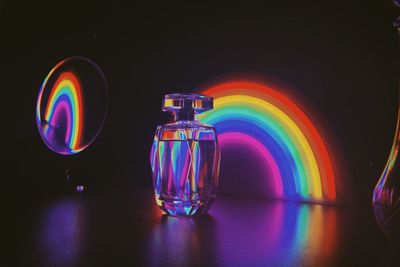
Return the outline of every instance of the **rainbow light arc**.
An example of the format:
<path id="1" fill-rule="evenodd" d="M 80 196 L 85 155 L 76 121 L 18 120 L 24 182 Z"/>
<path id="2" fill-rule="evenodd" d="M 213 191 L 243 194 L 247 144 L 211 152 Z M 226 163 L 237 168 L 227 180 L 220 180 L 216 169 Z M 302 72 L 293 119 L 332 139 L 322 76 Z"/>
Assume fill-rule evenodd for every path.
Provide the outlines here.
<path id="1" fill-rule="evenodd" d="M 237 142 L 246 143 L 263 158 L 269 170 L 266 174 L 271 181 L 271 186 L 275 192 L 275 198 L 286 199 L 293 199 L 318 202 L 334 201 L 337 196 L 333 164 L 325 142 L 314 124 L 299 106 L 287 96 L 277 90 L 265 84 L 247 81 L 233 81 L 220 84 L 204 90 L 204 95 L 214 96 L 214 110 L 199 115 L 199 120 L 204 123 L 213 125 L 217 128 L 218 138 L 222 148 L 227 144 L 231 145 Z"/>
<path id="2" fill-rule="evenodd" d="M 47 84 L 48 79 L 53 73 L 56 68 L 64 62 L 62 61 L 52 70 L 46 78 L 41 89 L 38 99 L 37 108 L 37 121 L 39 128 L 44 122 L 45 124 L 43 135 L 50 135 L 50 128 L 56 128 L 60 125 L 66 123 L 65 138 L 64 137 L 65 145 L 69 151 L 56 151 L 62 154 L 71 154 L 76 153 L 84 149 L 82 145 L 82 141 L 84 125 L 84 114 L 82 89 L 78 77 L 72 72 L 66 71 L 61 73 L 54 84 L 48 97 L 45 108 L 43 122 L 41 116 L 41 104 L 44 86 Z M 50 136 L 46 138 L 45 142 Z"/>

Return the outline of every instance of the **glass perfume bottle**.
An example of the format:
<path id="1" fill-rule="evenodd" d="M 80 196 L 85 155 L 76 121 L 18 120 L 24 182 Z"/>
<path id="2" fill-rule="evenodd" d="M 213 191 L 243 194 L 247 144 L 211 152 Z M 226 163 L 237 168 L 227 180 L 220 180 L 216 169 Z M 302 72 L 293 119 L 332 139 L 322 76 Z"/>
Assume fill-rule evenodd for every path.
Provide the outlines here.
<path id="1" fill-rule="evenodd" d="M 373 207 L 376 219 L 380 227 L 384 232 L 388 238 L 395 242 L 400 242 L 400 162 L 398 158 L 398 155 L 400 143 L 400 106 L 398 110 L 396 132 L 389 157 L 383 172 L 373 192 Z M 394 21 L 394 25 L 400 34 L 400 19 L 398 18 Z M 394 3 L 400 7 L 400 1 L 395 0 Z"/>
<path id="2" fill-rule="evenodd" d="M 400 162 L 397 157 L 398 156 L 400 141 L 400 131 L 399 127 L 400 121 L 400 109 L 399 109 L 395 136 L 389 157 L 383 172 L 373 192 L 373 205 L 375 216 L 379 225 L 390 240 L 400 242 Z"/>
<path id="3" fill-rule="evenodd" d="M 198 122 L 195 115 L 213 109 L 213 98 L 199 94 L 167 94 L 162 101 L 162 110 L 172 112 L 174 116 L 174 122 L 157 126 L 151 153 L 151 164 L 153 175 L 153 182 L 157 204 L 165 213 L 175 216 L 190 216 L 206 213 L 213 203 L 216 197 L 216 191 L 218 183 L 220 155 L 215 127 Z"/>

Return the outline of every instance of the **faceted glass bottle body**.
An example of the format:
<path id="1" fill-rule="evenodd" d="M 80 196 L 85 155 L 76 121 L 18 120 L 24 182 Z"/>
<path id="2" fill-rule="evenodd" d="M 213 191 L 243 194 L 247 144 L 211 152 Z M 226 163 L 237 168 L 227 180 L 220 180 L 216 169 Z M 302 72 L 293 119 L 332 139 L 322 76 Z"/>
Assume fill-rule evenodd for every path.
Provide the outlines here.
<path id="1" fill-rule="evenodd" d="M 379 225 L 389 239 L 396 242 L 400 242 L 400 162 L 398 158 L 398 154 L 400 143 L 400 136 L 399 127 L 400 113 L 399 111 L 397 122 L 397 127 L 395 136 L 391 151 L 386 165 L 381 177 L 374 190 L 373 197 L 373 205 L 375 216 Z"/>
<path id="2" fill-rule="evenodd" d="M 218 183 L 219 167 L 220 156 L 215 128 L 211 126 L 203 124 L 195 120 L 195 114 L 198 111 L 190 108 L 195 105 L 195 101 L 175 103 L 174 105 L 185 106 L 181 109 L 171 111 L 175 112 L 175 122 L 168 124 L 158 126 L 156 132 L 151 152 L 151 164 L 153 175 L 153 182 L 157 204 L 165 213 L 175 216 L 191 216 L 206 213 L 213 203 L 216 197 L 216 191 Z M 189 98 L 193 98 L 193 95 L 183 95 L 185 101 Z M 164 107 L 164 110 L 170 111 L 176 107 Z M 204 110 L 212 109 L 209 106 L 207 109 L 203 106 Z"/>

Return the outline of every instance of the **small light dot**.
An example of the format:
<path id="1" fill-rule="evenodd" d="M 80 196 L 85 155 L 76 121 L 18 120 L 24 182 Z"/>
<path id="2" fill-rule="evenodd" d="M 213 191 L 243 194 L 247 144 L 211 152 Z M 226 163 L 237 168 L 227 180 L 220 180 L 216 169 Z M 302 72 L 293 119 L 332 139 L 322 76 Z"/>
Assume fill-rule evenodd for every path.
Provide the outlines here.
<path id="1" fill-rule="evenodd" d="M 76 186 L 76 191 L 79 192 L 83 192 L 84 190 L 84 186 Z"/>

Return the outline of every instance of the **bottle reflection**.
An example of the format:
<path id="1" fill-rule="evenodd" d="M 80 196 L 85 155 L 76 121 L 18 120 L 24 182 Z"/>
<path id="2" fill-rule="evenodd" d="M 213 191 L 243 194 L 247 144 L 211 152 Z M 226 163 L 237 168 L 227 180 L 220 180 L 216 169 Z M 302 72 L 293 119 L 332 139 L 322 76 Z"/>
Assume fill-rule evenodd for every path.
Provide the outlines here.
<path id="1" fill-rule="evenodd" d="M 186 218 L 170 217 L 166 215 L 162 215 L 159 223 L 150 233 L 148 240 L 148 266 L 215 266 L 215 230 L 214 232 L 215 222 L 211 216 L 206 214 L 200 217 Z"/>
<path id="2" fill-rule="evenodd" d="M 85 210 L 84 203 L 78 199 L 66 199 L 55 203 L 46 210 L 41 221 L 41 230 L 38 239 L 38 248 L 42 266 L 76 266 L 79 262 L 83 247 L 83 236 L 85 224 Z"/>
<path id="3" fill-rule="evenodd" d="M 159 224 L 152 230 L 148 240 L 149 253 L 148 258 L 150 266 L 258 266 L 281 266 L 284 262 L 286 266 L 298 266 L 333 265 L 338 247 L 338 215 L 335 207 L 279 201 L 238 200 L 234 199 L 220 198 L 210 212 L 210 216 L 192 219 L 180 218 L 162 217 Z"/>

